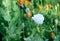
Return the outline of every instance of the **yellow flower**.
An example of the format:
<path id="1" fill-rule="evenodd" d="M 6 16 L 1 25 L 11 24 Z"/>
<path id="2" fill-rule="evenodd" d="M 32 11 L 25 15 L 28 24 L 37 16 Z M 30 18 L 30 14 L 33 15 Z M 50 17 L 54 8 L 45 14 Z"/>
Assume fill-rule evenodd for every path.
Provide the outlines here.
<path id="1" fill-rule="evenodd" d="M 46 4 L 46 9 L 49 10 L 47 9 L 51 8 L 51 4 Z"/>
<path id="2" fill-rule="evenodd" d="M 41 10 L 42 10 L 42 6 L 38 6 L 38 9 Z"/>
<path id="3" fill-rule="evenodd" d="M 27 17 L 30 18 L 32 16 L 32 12 L 28 12 L 30 13 L 27 13 Z"/>
<path id="4" fill-rule="evenodd" d="M 25 1 L 25 2 L 28 6 L 29 5 L 32 3 L 30 1 L 26 0 Z"/>
<path id="5" fill-rule="evenodd" d="M 23 5 L 24 3 L 24 1 L 22 0 L 18 0 L 19 4 Z"/>

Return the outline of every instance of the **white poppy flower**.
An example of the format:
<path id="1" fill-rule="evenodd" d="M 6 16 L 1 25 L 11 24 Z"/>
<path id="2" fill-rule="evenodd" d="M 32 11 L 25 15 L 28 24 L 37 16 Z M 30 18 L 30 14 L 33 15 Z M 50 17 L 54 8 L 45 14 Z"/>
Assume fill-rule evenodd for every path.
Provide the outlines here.
<path id="1" fill-rule="evenodd" d="M 26 8 L 26 13 L 29 13 L 30 11 L 30 9 L 28 8 Z"/>
<path id="2" fill-rule="evenodd" d="M 58 24 L 58 19 L 55 19 L 55 24 Z"/>
<path id="3" fill-rule="evenodd" d="M 33 16 L 32 19 L 33 19 L 35 23 L 39 24 L 43 24 L 44 18 L 45 17 L 41 14 L 37 14 Z"/>

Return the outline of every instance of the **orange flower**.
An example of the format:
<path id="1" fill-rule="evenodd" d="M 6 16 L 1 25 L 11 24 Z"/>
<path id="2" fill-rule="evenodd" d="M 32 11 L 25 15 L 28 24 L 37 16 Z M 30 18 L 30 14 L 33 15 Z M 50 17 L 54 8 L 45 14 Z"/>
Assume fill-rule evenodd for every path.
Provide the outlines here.
<path id="1" fill-rule="evenodd" d="M 29 12 L 27 15 L 28 19 L 29 18 L 32 16 L 32 12 Z"/>
<path id="2" fill-rule="evenodd" d="M 38 6 L 38 9 L 41 10 L 42 10 L 42 6 Z"/>
<path id="3" fill-rule="evenodd" d="M 51 4 L 46 4 L 46 9 L 49 10 L 47 9 L 51 8 Z"/>
<path id="4" fill-rule="evenodd" d="M 29 4 L 30 6 L 31 2 L 26 0 L 25 2 L 28 6 Z"/>
<path id="5" fill-rule="evenodd" d="M 23 5 L 24 4 L 23 0 L 18 0 L 19 4 Z"/>
<path id="6" fill-rule="evenodd" d="M 51 35 L 52 38 L 56 35 L 52 32 Z"/>

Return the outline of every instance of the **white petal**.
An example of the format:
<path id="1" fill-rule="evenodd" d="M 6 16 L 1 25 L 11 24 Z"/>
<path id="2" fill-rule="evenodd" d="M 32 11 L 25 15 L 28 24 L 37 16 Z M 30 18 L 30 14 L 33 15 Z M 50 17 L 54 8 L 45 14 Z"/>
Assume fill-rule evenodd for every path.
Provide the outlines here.
<path id="1" fill-rule="evenodd" d="M 43 24 L 44 18 L 42 14 L 37 14 L 32 17 L 32 18 L 35 22 L 35 23 L 39 24 Z"/>

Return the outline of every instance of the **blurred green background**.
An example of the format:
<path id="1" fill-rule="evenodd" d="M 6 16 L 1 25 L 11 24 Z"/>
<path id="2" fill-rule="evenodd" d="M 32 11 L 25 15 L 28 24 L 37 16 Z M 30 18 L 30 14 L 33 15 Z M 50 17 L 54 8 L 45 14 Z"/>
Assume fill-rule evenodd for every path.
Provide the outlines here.
<path id="1" fill-rule="evenodd" d="M 60 0 L 29 0 L 30 3 L 31 1 L 31 5 L 28 5 L 24 3 L 24 8 L 21 8 L 20 5 L 22 4 L 19 4 L 18 0 L 0 0 L 0 41 L 60 41 Z M 34 17 L 35 14 L 39 14 L 38 13 L 42 14 L 44 17 L 44 23 L 42 24 L 37 25 L 39 24 L 37 24 L 31 19 L 33 15 Z M 32 16 L 29 18 L 26 17 L 26 8 L 29 8 L 32 13 Z M 52 7 L 47 10 L 46 10 L 45 6 L 47 5 L 45 4 L 51 4 Z M 42 10 L 38 10 L 38 6 L 42 6 Z M 50 36 L 53 31 L 54 38 L 53 36 L 53 38 Z M 58 21 L 58 22 L 56 25 L 55 19 L 59 20 Z"/>

